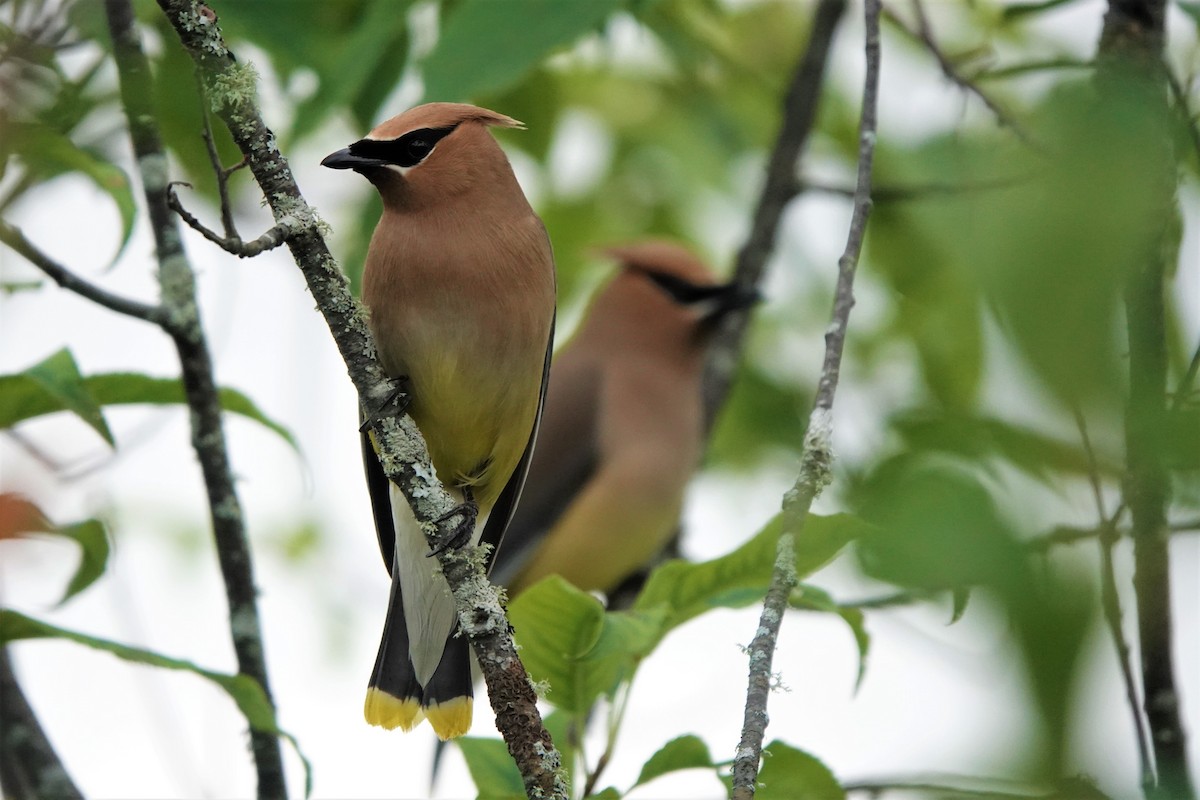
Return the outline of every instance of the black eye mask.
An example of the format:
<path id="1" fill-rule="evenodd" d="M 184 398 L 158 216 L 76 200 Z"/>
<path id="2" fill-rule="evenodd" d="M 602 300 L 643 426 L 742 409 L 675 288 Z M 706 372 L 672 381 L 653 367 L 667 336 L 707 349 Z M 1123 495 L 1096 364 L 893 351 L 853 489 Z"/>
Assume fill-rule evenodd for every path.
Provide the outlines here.
<path id="1" fill-rule="evenodd" d="M 446 128 L 426 128 L 414 130 L 394 140 L 380 140 L 364 139 L 349 145 L 350 155 L 368 161 L 375 162 L 379 165 L 390 164 L 406 168 L 417 165 L 431 153 L 438 142 L 453 131 L 455 127 Z"/>

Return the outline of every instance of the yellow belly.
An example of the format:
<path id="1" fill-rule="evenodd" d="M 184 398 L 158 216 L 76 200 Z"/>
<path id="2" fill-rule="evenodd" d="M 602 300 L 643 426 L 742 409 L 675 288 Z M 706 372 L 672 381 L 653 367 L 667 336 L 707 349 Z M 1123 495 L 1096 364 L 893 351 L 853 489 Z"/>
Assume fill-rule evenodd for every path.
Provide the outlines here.
<path id="1" fill-rule="evenodd" d="M 540 382 L 540 363 L 536 374 L 514 375 L 510 372 L 464 363 L 444 351 L 424 364 L 410 364 L 410 377 L 413 401 L 409 412 L 425 438 L 439 479 L 450 486 L 471 486 L 481 510 L 490 509 L 512 474 L 529 440 L 536 412 Z M 531 373 L 528 367 L 521 372 Z"/>

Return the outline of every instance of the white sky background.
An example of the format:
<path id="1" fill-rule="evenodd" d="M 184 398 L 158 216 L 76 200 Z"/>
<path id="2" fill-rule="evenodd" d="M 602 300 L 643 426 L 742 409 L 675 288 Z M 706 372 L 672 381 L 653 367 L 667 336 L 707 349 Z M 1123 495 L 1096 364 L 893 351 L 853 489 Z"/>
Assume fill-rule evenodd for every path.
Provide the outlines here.
<path id="1" fill-rule="evenodd" d="M 283 727 L 297 737 L 314 766 L 317 798 L 424 796 L 433 737 L 426 726 L 409 735 L 370 728 L 361 719 L 362 698 L 381 630 L 389 586 L 377 550 L 359 459 L 354 395 L 328 333 L 286 251 L 238 262 L 191 235 L 188 240 L 220 384 L 240 389 L 301 440 L 303 462 L 273 433 L 235 416 L 226 416 L 233 463 L 255 550 L 270 673 Z M 842 781 L 949 771 L 1003 774 L 1034 748 L 1022 672 L 1000 619 L 978 597 L 961 623 L 947 628 L 949 609 L 907 609 L 869 615 L 873 646 L 865 683 L 855 695 L 856 649 L 844 624 L 824 615 L 792 613 L 785 621 L 775 667 L 790 690 L 772 695 L 768 739 L 779 737 L 824 759 Z M 122 450 L 101 469 L 60 484 L 13 442 L 0 437 L 0 490 L 26 492 L 62 523 L 100 512 L 110 521 L 116 548 L 107 577 L 61 610 L 52 608 L 77 560 L 74 545 L 49 539 L 0 544 L 0 603 L 68 627 L 232 672 L 223 594 L 209 540 L 201 478 L 189 445 L 185 412 L 136 408 L 106 412 Z M 91 798 L 248 797 L 255 785 L 240 717 L 225 695 L 196 676 L 133 666 L 70 642 L 20 642 L 12 650 L 23 686 L 74 778 Z M 672 634 L 639 672 L 615 758 L 600 784 L 628 787 L 650 754 L 675 735 L 698 733 L 719 759 L 732 757 L 740 730 L 748 644 L 757 624 L 757 609 L 708 614 Z M 178 368 L 168 339 L 149 325 L 115 316 L 50 285 L 40 291 L 0 297 L 0 373 L 19 371 L 68 344 L 86 373 L 124 370 L 174 376 Z M 29 237 L 62 262 L 125 295 L 154 298 L 150 233 L 140 226 L 122 262 L 107 275 L 101 271 L 115 246 L 116 211 L 90 184 L 69 177 L 12 215 Z M 1091 637 L 1096 656 L 1077 687 L 1077 767 L 1120 796 L 1136 794 L 1136 754 L 1110 643 L 1098 628 Z M 785 462 L 751 476 L 701 475 L 688 498 L 686 550 L 699 559 L 728 552 L 775 512 L 796 466 Z M 885 38 L 880 135 L 913 135 L 979 110 Z M 811 196 L 790 209 L 778 252 L 829 274 L 796 278 L 777 257 L 768 282 L 768 302 L 786 303 L 789 293 L 829 285 L 850 216 L 847 202 Z M 1200 764 L 1200 651 L 1200 541 L 1189 535 L 1172 543 L 1177 666 L 1194 767 Z M 350 230 L 344 207 L 370 188 L 357 176 L 320 169 L 320 158 L 362 134 L 343 126 L 288 154 L 303 191 L 336 230 Z M 877 385 L 849 364 L 836 412 L 835 447 L 850 460 L 880 444 L 878 429 L 860 427 L 896 399 L 866 392 Z M 67 463 L 107 456 L 99 439 L 80 423 L 60 415 L 21 426 L 22 435 Z M 860 9 L 853 7 L 840 32 L 833 74 L 848 87 L 862 82 Z M 726 267 L 743 232 L 758 183 L 757 164 L 747 172 L 747 204 L 703 235 Z M 719 797 L 722 790 L 708 774 L 694 771 L 659 780 L 631 797 Z M 1053 16 L 1054 29 L 1090 53 L 1103 9 L 1098 1 Z M 280 555 L 280 534 L 311 522 L 328 532 L 317 554 L 297 565 Z M 848 599 L 872 593 L 848 565 L 836 564 L 813 581 Z M 1195 218 L 1191 215 L 1179 277 L 1185 298 L 1200 299 Z M 466 796 L 472 787 L 454 747 L 449 749 L 439 790 L 442 797 Z M 243 222 L 242 236 L 255 236 L 267 222 L 253 198 L 241 202 L 255 223 Z M 1083 493 L 1061 499 L 1086 524 L 1093 518 L 1090 499 Z M 20 259 L 0 249 L 0 277 L 30 274 Z M 865 284 L 850 327 L 871 322 L 871 288 Z M 480 696 L 474 734 L 495 735 L 490 712 Z M 818 334 L 795 359 L 816 371 L 821 343 Z M 303 786 L 299 763 L 286 749 L 292 793 Z M 565 143 L 564 153 L 587 160 L 590 153 Z M 1191 26 L 1172 17 L 1173 38 Z M 268 97 L 268 122 L 281 103 Z M 1132 570 L 1121 548 L 1122 579 Z M 1190 341 L 1200 333 L 1194 312 Z M 603 745 L 593 736 L 592 758 Z"/>

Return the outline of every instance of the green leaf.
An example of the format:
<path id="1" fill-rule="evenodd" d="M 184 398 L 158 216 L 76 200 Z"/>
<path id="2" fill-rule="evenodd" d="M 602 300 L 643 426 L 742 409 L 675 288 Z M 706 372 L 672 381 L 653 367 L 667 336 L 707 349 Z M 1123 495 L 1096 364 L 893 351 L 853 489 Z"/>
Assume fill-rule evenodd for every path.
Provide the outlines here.
<path id="1" fill-rule="evenodd" d="M 112 199 L 120 215 L 122 223 L 122 235 L 120 244 L 110 263 L 115 262 L 127 244 L 132 233 L 137 208 L 130 180 L 124 171 L 98 154 L 78 147 L 66 136 L 50 127 L 38 124 L 27 124 L 9 121 L 5 128 L 4 133 L 11 151 L 19 156 L 31 174 L 45 180 L 66 173 L 74 172 L 84 175 Z"/>
<path id="2" fill-rule="evenodd" d="M 9 609 L 0 609 L 0 642 L 45 638 L 66 639 L 91 648 L 107 652 L 129 662 L 166 669 L 186 671 L 208 679 L 227 693 L 253 728 L 266 732 L 279 733 L 271 706 L 258 683 L 248 676 L 227 674 L 205 669 L 189 661 L 171 658 L 146 650 L 121 644 L 54 626 Z"/>
<path id="3" fill-rule="evenodd" d="M 1002 16 L 1005 21 L 1011 21 L 1044 12 L 1076 1 L 1074 0 L 1037 0 L 1033 2 L 1015 3 L 1003 9 Z"/>
<path id="4" fill-rule="evenodd" d="M 853 499 L 864 518 L 876 524 L 855 548 L 863 569 L 873 577 L 907 587 L 934 589 L 979 585 L 995 587 L 1004 592 L 1018 591 L 1029 579 L 1026 555 L 987 487 L 972 470 L 943 457 L 906 454 L 885 461 L 854 491 Z"/>
<path id="5" fill-rule="evenodd" d="M 103 373 L 80 379 L 79 385 L 96 408 L 97 415 L 101 406 L 140 404 L 166 405 L 185 403 L 185 395 L 180 379 L 153 377 L 138 373 Z M 28 373 L 0 376 L 0 429 L 11 427 L 26 419 L 61 411 L 76 411 L 74 407 L 44 384 L 32 379 Z M 220 388 L 218 401 L 224 411 L 238 414 L 261 424 L 277 434 L 299 452 L 299 443 L 290 431 L 264 414 L 247 396 L 234 389 Z M 64 350 L 51 359 L 60 358 Z M 105 438 L 112 442 L 110 433 Z"/>
<path id="6" fill-rule="evenodd" d="M 462 737 L 454 741 L 459 745 L 473 780 L 479 792 L 477 800 L 522 800 L 526 797 L 521 776 L 502 739 L 492 737 Z M 570 724 L 586 725 L 585 717 L 579 717 L 576 723 L 571 722 L 577 718 L 558 709 L 543 717 L 543 723 L 563 758 L 563 766 L 569 781 L 572 758 L 569 751 L 571 746 L 567 734 L 567 729 Z"/>
<path id="7" fill-rule="evenodd" d="M 207 149 L 203 144 L 204 118 L 202 112 L 206 106 L 199 93 L 195 64 L 184 48 L 177 45 L 178 37 L 164 14 L 156 9 L 142 21 L 157 33 L 161 40 L 176 45 L 157 48 L 158 52 L 152 54 L 152 97 L 161 136 L 171 155 L 171 178 L 185 181 L 215 206 L 219 201 L 215 173 Z M 227 166 L 237 163 L 241 155 L 227 128 L 214 118 L 211 130 L 221 164 Z M 231 174 L 230 187 L 235 193 L 240 182 L 249 180 L 245 170 Z M 230 6 L 260 6 L 260 1 L 251 3 L 223 4 L 220 9 L 222 26 Z M 302 16 L 282 13 L 275 19 L 275 26 L 283 25 L 283 20 Z M 192 205 L 192 198 L 184 196 L 184 205 Z M 106 45 L 109 38 L 106 33 L 99 38 Z"/>
<path id="8" fill-rule="evenodd" d="M 87 379 L 88 386 L 102 405 L 131 404 L 145 403 L 161 405 L 186 402 L 181 380 L 170 378 L 157 378 L 137 373 L 108 373 L 92 376 Z M 221 387 L 217 393 L 222 410 L 243 416 L 260 424 L 277 434 L 299 452 L 299 443 L 289 430 L 263 413 L 250 398 L 236 389 Z"/>
<path id="9" fill-rule="evenodd" d="M 298 107 L 291 133 L 292 138 L 297 141 L 316 130 L 333 109 L 344 107 L 357 100 L 364 89 L 370 89 L 375 111 L 401 72 L 407 49 L 406 2 L 374 2 L 366 4 L 352 28 L 342 33 L 334 40 L 325 40 L 324 45 L 338 48 L 338 56 L 329 59 L 331 68 L 322 71 L 320 84 L 316 92 Z M 379 74 L 381 65 L 392 65 L 395 71 L 385 77 Z M 373 79 L 376 87 L 370 87 Z"/>
<path id="10" fill-rule="evenodd" d="M 463 737 L 456 740 L 465 760 L 472 779 L 479 792 L 479 797 L 489 800 L 520 800 L 526 796 L 521 776 L 503 740 L 495 738 L 479 737 Z"/>
<path id="11" fill-rule="evenodd" d="M 961 269 L 939 237 L 952 234 L 941 222 L 940 205 L 931 201 L 883 205 L 873 217 L 869 252 L 870 262 L 889 282 L 896 299 L 890 327 L 893 334 L 908 338 L 915 348 L 922 375 L 933 396 L 943 405 L 959 409 L 972 407 L 981 381 L 983 358 L 982 307 L 976 276 Z M 928 165 L 927 172 L 919 178 L 907 178 L 903 171 L 891 180 L 929 180 L 928 174 L 938 174 L 955 157 L 942 142 L 934 142 L 915 152 L 905 153 L 911 160 Z M 966 183 L 969 179 L 958 175 L 952 179 Z"/>
<path id="12" fill-rule="evenodd" d="M 10 421 L 3 412 L 8 408 L 18 408 L 27 407 L 27 398 L 10 396 L 6 379 L 28 384 L 47 398 L 56 411 L 64 410 L 74 413 L 97 432 L 111 447 L 116 445 L 99 405 L 82 377 L 72 353 L 65 347 L 19 375 L 0 377 L 0 395 L 4 408 L 0 410 L 0 428 L 7 428 L 20 419 Z"/>
<path id="13" fill-rule="evenodd" d="M 952 592 L 952 612 L 949 624 L 954 624 L 961 620 L 967 609 L 970 597 L 970 591 L 969 587 L 956 587 Z"/>
<path id="14" fill-rule="evenodd" d="M 859 656 L 855 687 L 855 692 L 860 688 L 865 675 L 871 640 L 865 625 L 865 615 L 861 609 L 840 605 L 824 590 L 808 584 L 801 584 L 792 592 L 788 603 L 794 608 L 836 614 L 847 624 L 855 641 Z"/>
<path id="15" fill-rule="evenodd" d="M 548 680 L 551 690 L 546 699 L 557 707 L 575 713 L 586 713 L 600 696 L 614 691 L 620 682 L 629 678 L 640 659 L 650 652 L 660 635 L 662 615 L 653 611 L 605 612 L 603 605 L 594 597 L 579 590 L 558 576 L 550 576 L 524 592 L 510 604 L 509 617 L 522 652 L 522 659 L 534 680 Z"/>
<path id="16" fill-rule="evenodd" d="M 622 794 L 614 787 L 609 786 L 597 793 L 592 794 L 588 796 L 589 800 L 621 800 Z"/>
<path id="17" fill-rule="evenodd" d="M 654 570 L 634 605 L 634 610 L 647 611 L 661 608 L 667 615 L 662 634 L 713 608 L 737 608 L 755 603 L 763 597 L 769 584 L 776 553 L 776 544 L 782 528 L 782 518 L 777 516 L 752 538 L 732 553 L 710 561 L 698 563 L 671 560 Z M 825 517 L 810 514 L 796 539 L 796 569 L 799 577 L 808 576 L 829 562 L 850 542 L 864 535 L 869 526 L 853 515 L 836 515 Z"/>
<path id="18" fill-rule="evenodd" d="M 422 62 L 426 101 L 471 100 L 481 94 L 498 92 L 515 83 L 553 51 L 574 42 L 580 36 L 595 29 L 622 4 L 619 0 L 591 0 L 581 3 L 570 0 L 463 0 L 443 23 L 443 30 L 434 49 Z M 497 49 L 496 42 L 504 42 L 502 50 Z"/>
<path id="19" fill-rule="evenodd" d="M 891 420 L 891 426 L 904 440 L 910 450 L 947 452 L 975 461 L 994 456 L 1002 458 L 1015 467 L 1039 479 L 1047 477 L 1051 470 L 1087 476 L 1091 471 L 1091 464 L 1086 452 L 1079 446 L 1001 419 L 964 413 L 940 412 L 933 410 L 919 410 L 899 414 Z M 1119 456 L 1098 452 L 1100 471 L 1111 477 L 1117 477 L 1122 469 Z"/>
<path id="20" fill-rule="evenodd" d="M 831 771 L 817 758 L 776 739 L 764 749 L 762 766 L 758 778 L 759 786 L 755 794 L 756 800 L 844 800 L 845 792 Z"/>
<path id="21" fill-rule="evenodd" d="M 1039 153 L 996 146 L 986 157 L 1003 164 L 1022 180 L 946 210 L 955 231 L 946 244 L 958 248 L 960 265 L 978 276 L 999 325 L 1038 377 L 1067 404 L 1111 406 L 1122 393 L 1124 334 L 1119 323 L 1122 290 L 1128 275 L 1148 258 L 1148 250 L 1170 221 L 1175 169 L 1163 147 L 1146 146 L 1169 136 L 1164 111 L 1156 107 L 1155 94 L 1138 80 L 1114 71 L 1100 103 L 1091 80 L 1072 83 L 1047 96 L 1031 120 L 1032 135 L 1047 149 Z M 1046 158 L 1044 152 L 1062 153 L 1062 157 Z"/>
<path id="22" fill-rule="evenodd" d="M 304 763 L 306 774 L 306 797 L 311 793 L 311 765 L 300 751 L 294 738 L 278 727 L 272 707 L 258 682 L 247 675 L 232 675 L 205 669 L 189 661 L 168 657 L 145 649 L 133 647 L 54 626 L 9 609 L 0 609 L 0 644 L 21 640 L 48 638 L 66 639 L 90 648 L 107 652 L 129 662 L 166 669 L 190 672 L 210 681 L 223 690 L 234 702 L 251 727 L 257 730 L 281 736 L 289 740 Z"/>
<path id="23" fill-rule="evenodd" d="M 691 768 L 711 768 L 715 766 L 708 748 L 704 741 L 694 735 L 683 735 L 666 743 L 645 763 L 634 786 L 639 786 L 668 773 Z"/>
<path id="24" fill-rule="evenodd" d="M 81 549 L 81 558 L 78 566 L 59 602 L 60 607 L 95 582 L 105 571 L 110 551 L 110 544 L 105 527 L 99 520 L 91 519 L 54 530 L 55 534 L 75 541 Z"/>
<path id="25" fill-rule="evenodd" d="M 1183 408 L 1169 411 L 1165 422 L 1167 428 L 1163 443 L 1164 453 L 1168 466 L 1180 470 L 1194 470 L 1200 467 L 1200 408 Z"/>

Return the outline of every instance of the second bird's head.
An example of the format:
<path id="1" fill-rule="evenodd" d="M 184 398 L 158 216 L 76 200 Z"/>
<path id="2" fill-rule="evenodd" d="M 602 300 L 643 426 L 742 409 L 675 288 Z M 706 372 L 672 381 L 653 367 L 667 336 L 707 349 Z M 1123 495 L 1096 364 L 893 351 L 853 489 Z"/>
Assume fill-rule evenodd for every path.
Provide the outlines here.
<path id="1" fill-rule="evenodd" d="M 419 201 L 427 196 L 440 197 L 457 195 L 482 181 L 515 181 L 508 160 L 488 131 L 488 127 L 522 127 L 521 123 L 502 114 L 468 104 L 438 102 L 414 107 L 380 124 L 361 139 L 323 159 L 321 165 L 335 169 L 351 169 L 365 176 L 379 189 L 385 204 Z"/>
<path id="2" fill-rule="evenodd" d="M 622 269 L 609 288 L 609 293 L 620 296 L 623 306 L 636 307 L 632 297 L 639 297 L 641 309 L 638 314 L 644 318 L 662 316 L 690 329 L 696 342 L 701 344 L 727 314 L 746 309 L 762 299 L 757 291 L 736 281 L 717 283 L 710 269 L 688 250 L 672 242 L 664 240 L 647 240 L 640 242 L 606 248 L 603 253 L 618 262 Z"/>

